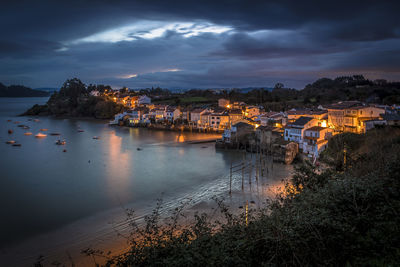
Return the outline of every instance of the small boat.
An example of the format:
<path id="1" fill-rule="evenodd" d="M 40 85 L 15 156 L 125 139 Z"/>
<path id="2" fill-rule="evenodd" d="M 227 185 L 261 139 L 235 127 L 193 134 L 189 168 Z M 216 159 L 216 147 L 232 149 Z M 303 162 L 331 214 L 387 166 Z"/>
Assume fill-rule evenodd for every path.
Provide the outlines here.
<path id="1" fill-rule="evenodd" d="M 100 137 L 98 136 L 94 136 L 93 139 L 100 139 Z"/>
<path id="2" fill-rule="evenodd" d="M 13 130 L 9 129 L 8 132 L 8 134 L 12 134 L 13 132 Z"/>
<path id="3" fill-rule="evenodd" d="M 13 120 L 7 120 L 7 122 L 11 122 Z"/>
<path id="4" fill-rule="evenodd" d="M 14 124 L 18 124 L 22 122 L 19 121 L 15 121 Z"/>
<path id="5" fill-rule="evenodd" d="M 84 132 L 84 130 L 80 129 L 78 129 L 78 132 Z"/>
<path id="6" fill-rule="evenodd" d="M 28 121 L 32 121 L 31 117 L 30 119 L 29 117 Z"/>
<path id="7" fill-rule="evenodd" d="M 23 134 L 27 136 L 32 135 L 32 132 L 26 132 Z"/>
<path id="8" fill-rule="evenodd" d="M 41 120 L 37 119 L 32 120 L 35 122 L 39 122 Z"/>
<path id="9" fill-rule="evenodd" d="M 44 128 L 43 128 L 38 131 L 48 131 L 48 129 Z"/>
<path id="10" fill-rule="evenodd" d="M 13 145 L 12 143 L 12 146 L 19 147 L 22 145 L 18 143 L 14 143 Z"/>
<path id="11" fill-rule="evenodd" d="M 62 134 L 59 133 L 50 133 L 51 136 L 58 136 Z"/>
<path id="12" fill-rule="evenodd" d="M 55 144 L 58 145 L 65 145 L 66 143 L 66 141 L 64 140 L 57 140 Z"/>
<path id="13" fill-rule="evenodd" d="M 64 148 L 63 152 L 67 152 L 66 148 L 65 150 Z"/>
<path id="14" fill-rule="evenodd" d="M 23 129 L 30 129 L 30 127 L 28 126 L 24 126 Z"/>
<path id="15" fill-rule="evenodd" d="M 34 136 L 37 138 L 43 138 L 47 136 L 48 135 L 39 132 L 39 133 Z"/>
<path id="16" fill-rule="evenodd" d="M 141 148 L 137 148 L 137 151 L 141 151 L 142 149 Z"/>
<path id="17" fill-rule="evenodd" d="M 17 125 L 17 127 L 24 127 L 26 126 L 22 124 L 18 124 L 20 125 Z"/>
<path id="18" fill-rule="evenodd" d="M 6 144 L 14 144 L 16 142 L 13 140 L 8 140 L 10 141 L 6 141 Z"/>

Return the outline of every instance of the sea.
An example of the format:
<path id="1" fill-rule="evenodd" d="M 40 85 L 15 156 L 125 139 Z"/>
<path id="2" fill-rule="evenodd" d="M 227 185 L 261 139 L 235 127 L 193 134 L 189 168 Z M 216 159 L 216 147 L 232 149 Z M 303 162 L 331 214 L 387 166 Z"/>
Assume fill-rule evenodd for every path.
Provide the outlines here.
<path id="1" fill-rule="evenodd" d="M 74 262 L 75 266 L 87 266 L 88 262 L 82 259 L 81 250 L 89 247 L 106 249 L 123 246 L 123 241 L 118 241 L 118 232 L 128 231 L 126 223 L 127 209 L 134 210 L 138 219 L 150 214 L 160 199 L 165 214 L 184 203 L 190 207 L 207 207 L 214 197 L 222 198 L 235 209 L 247 201 L 260 205 L 279 188 L 292 172 L 292 167 L 275 163 L 268 177 L 251 184 L 246 182 L 245 190 L 241 190 L 241 172 L 234 172 L 232 176 L 232 189 L 235 201 L 229 193 L 230 167 L 243 160 L 243 151 L 217 150 L 212 142 L 196 142 L 221 136 L 201 133 L 165 131 L 115 126 L 109 126 L 108 121 L 91 119 L 18 116 L 35 104 L 44 104 L 49 98 L 0 98 L 0 203 L 1 207 L 0 234 L 0 266 L 31 266 L 41 254 L 47 262 Z M 56 145 L 56 140 L 66 140 L 65 145 Z M 6 141 L 14 141 L 22 146 L 12 146 Z M 34 137 L 40 132 L 48 136 L 41 138 Z M 17 125 L 29 126 L 27 130 Z M 24 135 L 29 131 L 33 135 Z M 51 135 L 59 132 L 58 136 Z"/>

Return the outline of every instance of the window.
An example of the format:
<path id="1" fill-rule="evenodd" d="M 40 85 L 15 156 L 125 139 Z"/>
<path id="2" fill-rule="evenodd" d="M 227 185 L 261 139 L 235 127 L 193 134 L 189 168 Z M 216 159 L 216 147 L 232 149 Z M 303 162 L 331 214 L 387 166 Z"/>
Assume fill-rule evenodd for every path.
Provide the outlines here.
<path id="1" fill-rule="evenodd" d="M 215 117 L 212 117 L 212 119 L 215 119 Z"/>
<path id="2" fill-rule="evenodd" d="M 352 111 L 353 114 L 357 114 L 356 113 L 355 109 L 354 111 Z"/>
<path id="3" fill-rule="evenodd" d="M 360 111 L 360 115 L 362 115 L 362 111 Z"/>

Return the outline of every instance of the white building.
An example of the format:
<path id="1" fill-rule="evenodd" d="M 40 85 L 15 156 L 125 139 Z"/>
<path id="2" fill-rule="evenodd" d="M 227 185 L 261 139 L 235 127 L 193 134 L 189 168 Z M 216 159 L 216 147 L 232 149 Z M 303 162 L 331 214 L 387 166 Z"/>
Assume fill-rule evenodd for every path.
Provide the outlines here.
<path id="1" fill-rule="evenodd" d="M 331 129 L 325 127 L 315 126 L 305 130 L 304 134 L 303 147 L 303 153 L 309 154 L 310 155 L 316 158 L 318 158 L 318 157 L 322 151 L 326 149 L 328 142 L 328 138 L 331 137 Z"/>
<path id="2" fill-rule="evenodd" d="M 151 98 L 146 96 L 147 95 L 142 95 L 142 97 L 141 95 L 137 101 L 139 105 L 147 104 L 151 104 Z"/>
<path id="3" fill-rule="evenodd" d="M 90 95 L 93 96 L 100 96 L 100 92 L 98 90 L 94 90 L 90 92 Z"/>
<path id="4" fill-rule="evenodd" d="M 200 124 L 200 119 L 201 115 L 208 111 L 207 109 L 199 108 L 195 109 L 193 109 L 190 113 L 190 121 L 194 123 L 196 125 Z"/>
<path id="5" fill-rule="evenodd" d="M 285 127 L 284 138 L 287 141 L 293 141 L 298 143 L 300 148 L 302 147 L 303 139 L 305 130 L 314 126 L 317 126 L 318 122 L 318 120 L 311 117 L 301 117 L 296 120 L 296 121 L 291 124 L 290 124 Z"/>

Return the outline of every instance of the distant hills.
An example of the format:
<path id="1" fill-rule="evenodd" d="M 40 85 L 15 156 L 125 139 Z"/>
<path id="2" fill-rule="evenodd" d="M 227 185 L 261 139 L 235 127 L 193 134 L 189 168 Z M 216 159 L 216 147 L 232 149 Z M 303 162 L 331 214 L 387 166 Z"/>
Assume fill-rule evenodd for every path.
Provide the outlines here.
<path id="1" fill-rule="evenodd" d="M 50 91 L 36 90 L 20 85 L 13 85 L 7 86 L 1 83 L 0 84 L 0 97 L 45 97 L 50 95 Z"/>
<path id="2" fill-rule="evenodd" d="M 44 88 L 40 87 L 42 88 L 34 88 L 34 90 L 41 91 L 45 91 L 51 93 L 56 92 L 54 91 L 59 91 L 59 88 L 52 88 L 42 87 Z"/>

